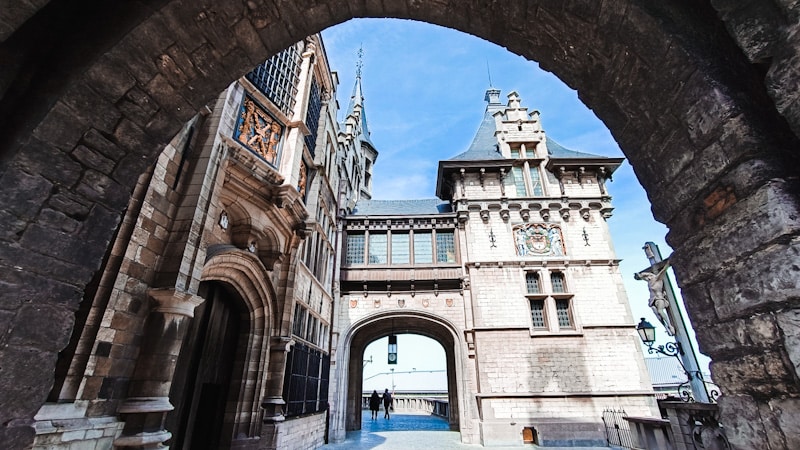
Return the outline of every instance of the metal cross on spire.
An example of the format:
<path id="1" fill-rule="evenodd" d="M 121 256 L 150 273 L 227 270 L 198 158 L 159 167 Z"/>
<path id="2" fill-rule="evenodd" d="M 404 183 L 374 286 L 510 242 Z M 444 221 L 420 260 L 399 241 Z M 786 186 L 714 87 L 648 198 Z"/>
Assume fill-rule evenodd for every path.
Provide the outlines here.
<path id="1" fill-rule="evenodd" d="M 356 66 L 356 77 L 360 79 L 361 77 L 363 65 L 363 44 L 362 44 L 359 49 L 357 53 L 358 59 Z"/>

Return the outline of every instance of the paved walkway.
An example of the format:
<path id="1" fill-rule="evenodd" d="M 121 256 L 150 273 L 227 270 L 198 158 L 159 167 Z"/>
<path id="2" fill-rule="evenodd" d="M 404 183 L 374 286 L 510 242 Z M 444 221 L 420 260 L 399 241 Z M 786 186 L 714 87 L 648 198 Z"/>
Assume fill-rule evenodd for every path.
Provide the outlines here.
<path id="1" fill-rule="evenodd" d="M 456 431 L 449 431 L 449 425 L 444 419 L 424 413 L 393 414 L 389 420 L 384 419 L 382 410 L 377 420 L 371 420 L 369 410 L 362 413 L 362 430 L 348 432 L 344 442 L 336 444 L 329 444 L 320 448 L 324 450 L 365 450 L 370 449 L 393 450 L 412 450 L 416 449 L 437 450 L 474 450 L 485 449 L 481 446 L 464 444 L 460 443 L 460 433 Z M 560 450 L 555 447 L 518 446 L 514 447 L 490 447 L 489 450 L 519 450 L 539 448 L 550 450 Z M 595 450 L 600 447 L 590 447 Z M 607 446 L 601 448 L 607 450 Z"/>

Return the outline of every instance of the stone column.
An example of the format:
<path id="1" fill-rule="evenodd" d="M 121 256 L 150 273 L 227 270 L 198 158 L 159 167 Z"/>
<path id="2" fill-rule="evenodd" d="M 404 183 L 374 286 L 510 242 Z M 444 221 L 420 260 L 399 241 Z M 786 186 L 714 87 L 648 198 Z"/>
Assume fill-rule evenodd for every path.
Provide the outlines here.
<path id="1" fill-rule="evenodd" d="M 148 294 L 155 304 L 145 325 L 141 354 L 138 359 L 128 397 L 120 407 L 119 412 L 125 422 L 121 436 L 114 441 L 114 446 L 129 449 L 150 449 L 163 448 L 162 444 L 172 436 L 164 427 L 165 419 L 168 412 L 174 409 L 169 400 L 169 394 L 177 360 L 185 337 L 196 307 L 203 302 L 203 298 L 173 289 L 149 289 Z"/>
<path id="2" fill-rule="evenodd" d="M 274 337 L 270 346 L 270 356 L 265 395 L 261 405 L 264 410 L 262 433 L 262 448 L 277 448 L 277 439 L 279 424 L 285 421 L 284 408 L 286 403 L 282 396 L 288 353 L 295 341 L 288 337 Z"/>

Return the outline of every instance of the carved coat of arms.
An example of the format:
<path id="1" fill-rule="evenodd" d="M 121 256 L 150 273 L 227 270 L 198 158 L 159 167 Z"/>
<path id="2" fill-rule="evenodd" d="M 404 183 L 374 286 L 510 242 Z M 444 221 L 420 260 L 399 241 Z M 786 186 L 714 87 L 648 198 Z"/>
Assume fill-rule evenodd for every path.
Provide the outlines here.
<path id="1" fill-rule="evenodd" d="M 566 254 L 563 239 L 562 231 L 559 225 L 546 223 L 532 223 L 530 224 L 522 224 L 513 226 L 513 234 L 515 242 L 515 248 L 517 256 L 562 256 Z"/>

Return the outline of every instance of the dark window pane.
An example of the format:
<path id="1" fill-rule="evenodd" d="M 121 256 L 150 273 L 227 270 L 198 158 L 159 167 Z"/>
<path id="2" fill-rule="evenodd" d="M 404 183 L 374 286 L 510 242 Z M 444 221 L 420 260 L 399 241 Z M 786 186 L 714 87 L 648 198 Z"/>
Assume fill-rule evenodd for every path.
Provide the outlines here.
<path id="1" fill-rule="evenodd" d="M 531 308 L 532 323 L 534 328 L 545 328 L 544 309 L 544 300 L 530 300 Z"/>
<path id="2" fill-rule="evenodd" d="M 566 299 L 557 299 L 556 302 L 556 309 L 559 327 L 570 328 L 572 327 L 569 311 L 570 300 Z"/>

